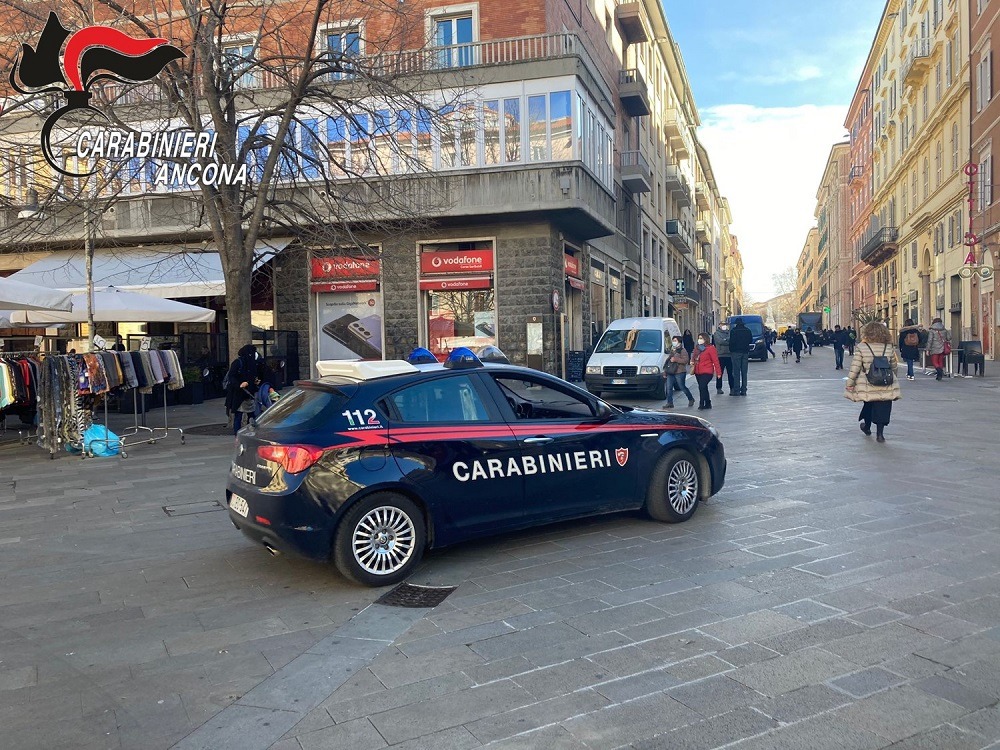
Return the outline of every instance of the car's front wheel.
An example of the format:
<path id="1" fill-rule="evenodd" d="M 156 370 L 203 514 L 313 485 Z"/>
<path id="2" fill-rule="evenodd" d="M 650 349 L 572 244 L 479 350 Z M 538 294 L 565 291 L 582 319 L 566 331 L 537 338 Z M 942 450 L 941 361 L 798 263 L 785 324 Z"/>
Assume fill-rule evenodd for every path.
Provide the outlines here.
<path id="1" fill-rule="evenodd" d="M 426 528 L 421 510 L 408 498 L 391 493 L 376 493 L 358 502 L 346 513 L 338 527 L 334 541 L 334 562 L 342 574 L 361 585 L 382 586 L 395 584 L 407 577 L 421 559 L 426 543 Z"/>
<path id="2" fill-rule="evenodd" d="M 653 519 L 670 523 L 676 523 L 688 520 L 694 513 L 699 502 L 700 486 L 700 479 L 696 459 L 685 450 L 675 449 L 664 455 L 657 464 L 652 474 L 647 491 L 646 510 Z"/>

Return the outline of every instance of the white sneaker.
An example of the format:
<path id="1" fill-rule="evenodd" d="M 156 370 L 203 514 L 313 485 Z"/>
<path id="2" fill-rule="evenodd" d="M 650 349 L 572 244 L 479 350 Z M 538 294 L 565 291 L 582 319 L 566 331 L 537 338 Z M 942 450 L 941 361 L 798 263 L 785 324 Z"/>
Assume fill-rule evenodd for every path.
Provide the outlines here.
<path id="1" fill-rule="evenodd" d="M 907 376 L 907 380 L 912 381 L 916 380 L 915 379 L 915 377 L 913 376 Z"/>

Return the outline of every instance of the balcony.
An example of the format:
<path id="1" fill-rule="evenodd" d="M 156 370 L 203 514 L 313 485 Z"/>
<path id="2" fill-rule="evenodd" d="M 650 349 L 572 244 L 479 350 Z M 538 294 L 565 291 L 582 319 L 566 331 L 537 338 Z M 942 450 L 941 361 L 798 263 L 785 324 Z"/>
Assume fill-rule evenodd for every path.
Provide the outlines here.
<path id="1" fill-rule="evenodd" d="M 689 287 L 682 293 L 673 292 L 672 297 L 674 303 L 690 303 L 696 305 L 701 302 L 701 295 L 695 290 Z"/>
<path id="2" fill-rule="evenodd" d="M 678 166 L 674 165 L 667 165 L 664 170 L 664 184 L 665 188 L 672 191 L 675 190 L 680 190 L 682 186 L 682 174 Z"/>
<path id="3" fill-rule="evenodd" d="M 848 184 L 853 184 L 855 180 L 859 180 L 863 177 L 864 171 L 863 165 L 856 165 L 851 167 L 848 178 Z"/>
<path id="4" fill-rule="evenodd" d="M 898 227 L 884 227 L 876 232 L 862 247 L 860 251 L 859 260 L 873 267 L 878 265 L 897 251 Z"/>
<path id="5" fill-rule="evenodd" d="M 706 243 L 711 243 L 713 239 L 712 231 L 710 223 L 707 221 L 700 220 L 696 222 L 696 237 L 699 242 Z"/>
<path id="6" fill-rule="evenodd" d="M 698 259 L 696 262 L 696 266 L 699 276 L 706 278 L 710 278 L 711 274 L 710 266 L 708 261 L 703 259 Z"/>
<path id="7" fill-rule="evenodd" d="M 698 182 L 696 185 L 696 201 L 699 209 L 706 211 L 710 210 L 711 206 L 710 199 L 710 193 L 708 184 L 704 182 Z"/>
<path id="8" fill-rule="evenodd" d="M 626 151 L 621 153 L 621 167 L 620 172 L 622 185 L 634 194 L 639 193 L 647 193 L 651 191 L 652 181 L 652 169 L 640 151 Z"/>
<path id="9" fill-rule="evenodd" d="M 904 68 L 903 85 L 914 86 L 920 83 L 931 67 L 931 38 L 920 38 L 915 40 L 910 48 Z"/>
<path id="10" fill-rule="evenodd" d="M 961 301 L 951 303 L 949 308 L 949 312 L 954 313 L 959 313 L 962 309 L 962 305 Z"/>
<path id="11" fill-rule="evenodd" d="M 631 117 L 647 116 L 651 113 L 648 88 L 646 83 L 638 69 L 620 70 L 619 79 L 619 95 L 626 113 Z"/>
<path id="12" fill-rule="evenodd" d="M 943 310 L 945 307 L 945 297 L 942 293 L 936 296 L 935 306 L 936 310 Z"/>
<path id="13" fill-rule="evenodd" d="M 619 0 L 616 5 L 615 12 L 615 19 L 622 34 L 623 41 L 627 44 L 634 44 L 647 42 L 650 38 L 647 31 L 642 3 L 632 0 Z"/>
<path id="14" fill-rule="evenodd" d="M 692 202 L 691 187 L 690 182 L 685 174 L 675 167 L 672 168 L 676 170 L 676 177 L 672 180 L 668 180 L 675 204 L 680 207 L 690 207 Z M 666 169 L 671 169 L 671 166 Z"/>
<path id="15" fill-rule="evenodd" d="M 681 111 L 675 108 L 667 108 L 663 112 L 665 135 L 671 146 L 676 147 L 683 142 L 684 131 L 685 129 L 684 120 Z"/>
<path id="16" fill-rule="evenodd" d="M 693 250 L 694 242 L 689 229 L 680 221 L 676 219 L 667 220 L 665 228 L 668 240 L 678 250 L 686 255 L 693 256 Z"/>

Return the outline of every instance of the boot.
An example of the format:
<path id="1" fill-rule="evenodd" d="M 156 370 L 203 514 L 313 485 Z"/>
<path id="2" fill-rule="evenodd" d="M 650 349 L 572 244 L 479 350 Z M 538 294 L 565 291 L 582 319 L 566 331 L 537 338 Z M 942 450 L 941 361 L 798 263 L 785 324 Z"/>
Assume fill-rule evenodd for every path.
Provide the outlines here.
<path id="1" fill-rule="evenodd" d="M 936 377 L 935 379 L 940 382 L 943 378 L 943 369 L 941 368 L 936 368 Z"/>
<path id="2" fill-rule="evenodd" d="M 876 437 L 877 442 L 883 443 L 885 440 L 883 433 L 884 425 L 878 424 L 880 425 L 876 425 L 877 434 Z"/>
<path id="3" fill-rule="evenodd" d="M 865 421 L 860 423 L 860 427 L 861 431 L 867 435 L 871 436 L 871 422 Z"/>

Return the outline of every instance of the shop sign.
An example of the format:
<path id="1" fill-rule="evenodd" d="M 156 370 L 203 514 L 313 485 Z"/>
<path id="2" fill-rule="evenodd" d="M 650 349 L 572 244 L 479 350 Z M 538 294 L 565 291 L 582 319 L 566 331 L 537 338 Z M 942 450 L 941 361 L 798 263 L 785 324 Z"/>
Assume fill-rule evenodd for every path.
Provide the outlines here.
<path id="1" fill-rule="evenodd" d="M 584 281 L 570 276 L 567 280 L 570 286 L 573 288 L 581 291 L 586 289 L 586 285 Z"/>
<path id="2" fill-rule="evenodd" d="M 311 284 L 311 292 L 316 293 L 355 292 L 377 291 L 379 284 L 377 280 L 362 280 L 360 281 L 345 281 L 321 283 L 315 283 Z"/>
<path id="3" fill-rule="evenodd" d="M 674 305 L 675 310 L 688 310 L 689 306 L 688 302 L 684 301 L 676 301 Z"/>
<path id="4" fill-rule="evenodd" d="M 494 270 L 493 250 L 468 250 L 466 251 L 446 251 L 422 252 L 420 259 L 420 273 L 425 274 L 435 274 L 481 272 L 488 272 Z"/>
<path id="5" fill-rule="evenodd" d="M 333 256 L 331 257 L 315 257 L 311 259 L 311 276 L 313 280 L 324 279 L 367 279 L 378 278 L 380 274 L 380 260 L 371 258 L 359 258 L 347 256 Z"/>
<path id="6" fill-rule="evenodd" d="M 580 262 L 578 258 L 564 252 L 564 271 L 568 276 L 579 277 L 580 275 Z"/>
<path id="7" fill-rule="evenodd" d="M 621 284 L 621 278 L 614 275 L 610 275 L 610 285 L 612 289 L 616 290 L 620 290 Z"/>
<path id="8" fill-rule="evenodd" d="M 428 291 L 445 291 L 479 289 L 489 289 L 492 285 L 492 279 L 488 277 L 454 277 L 445 279 L 421 279 L 419 285 L 421 290 Z"/>
<path id="9" fill-rule="evenodd" d="M 605 276 L 604 272 L 595 268 L 592 268 L 591 273 L 591 277 L 593 282 L 600 284 L 605 284 Z"/>

